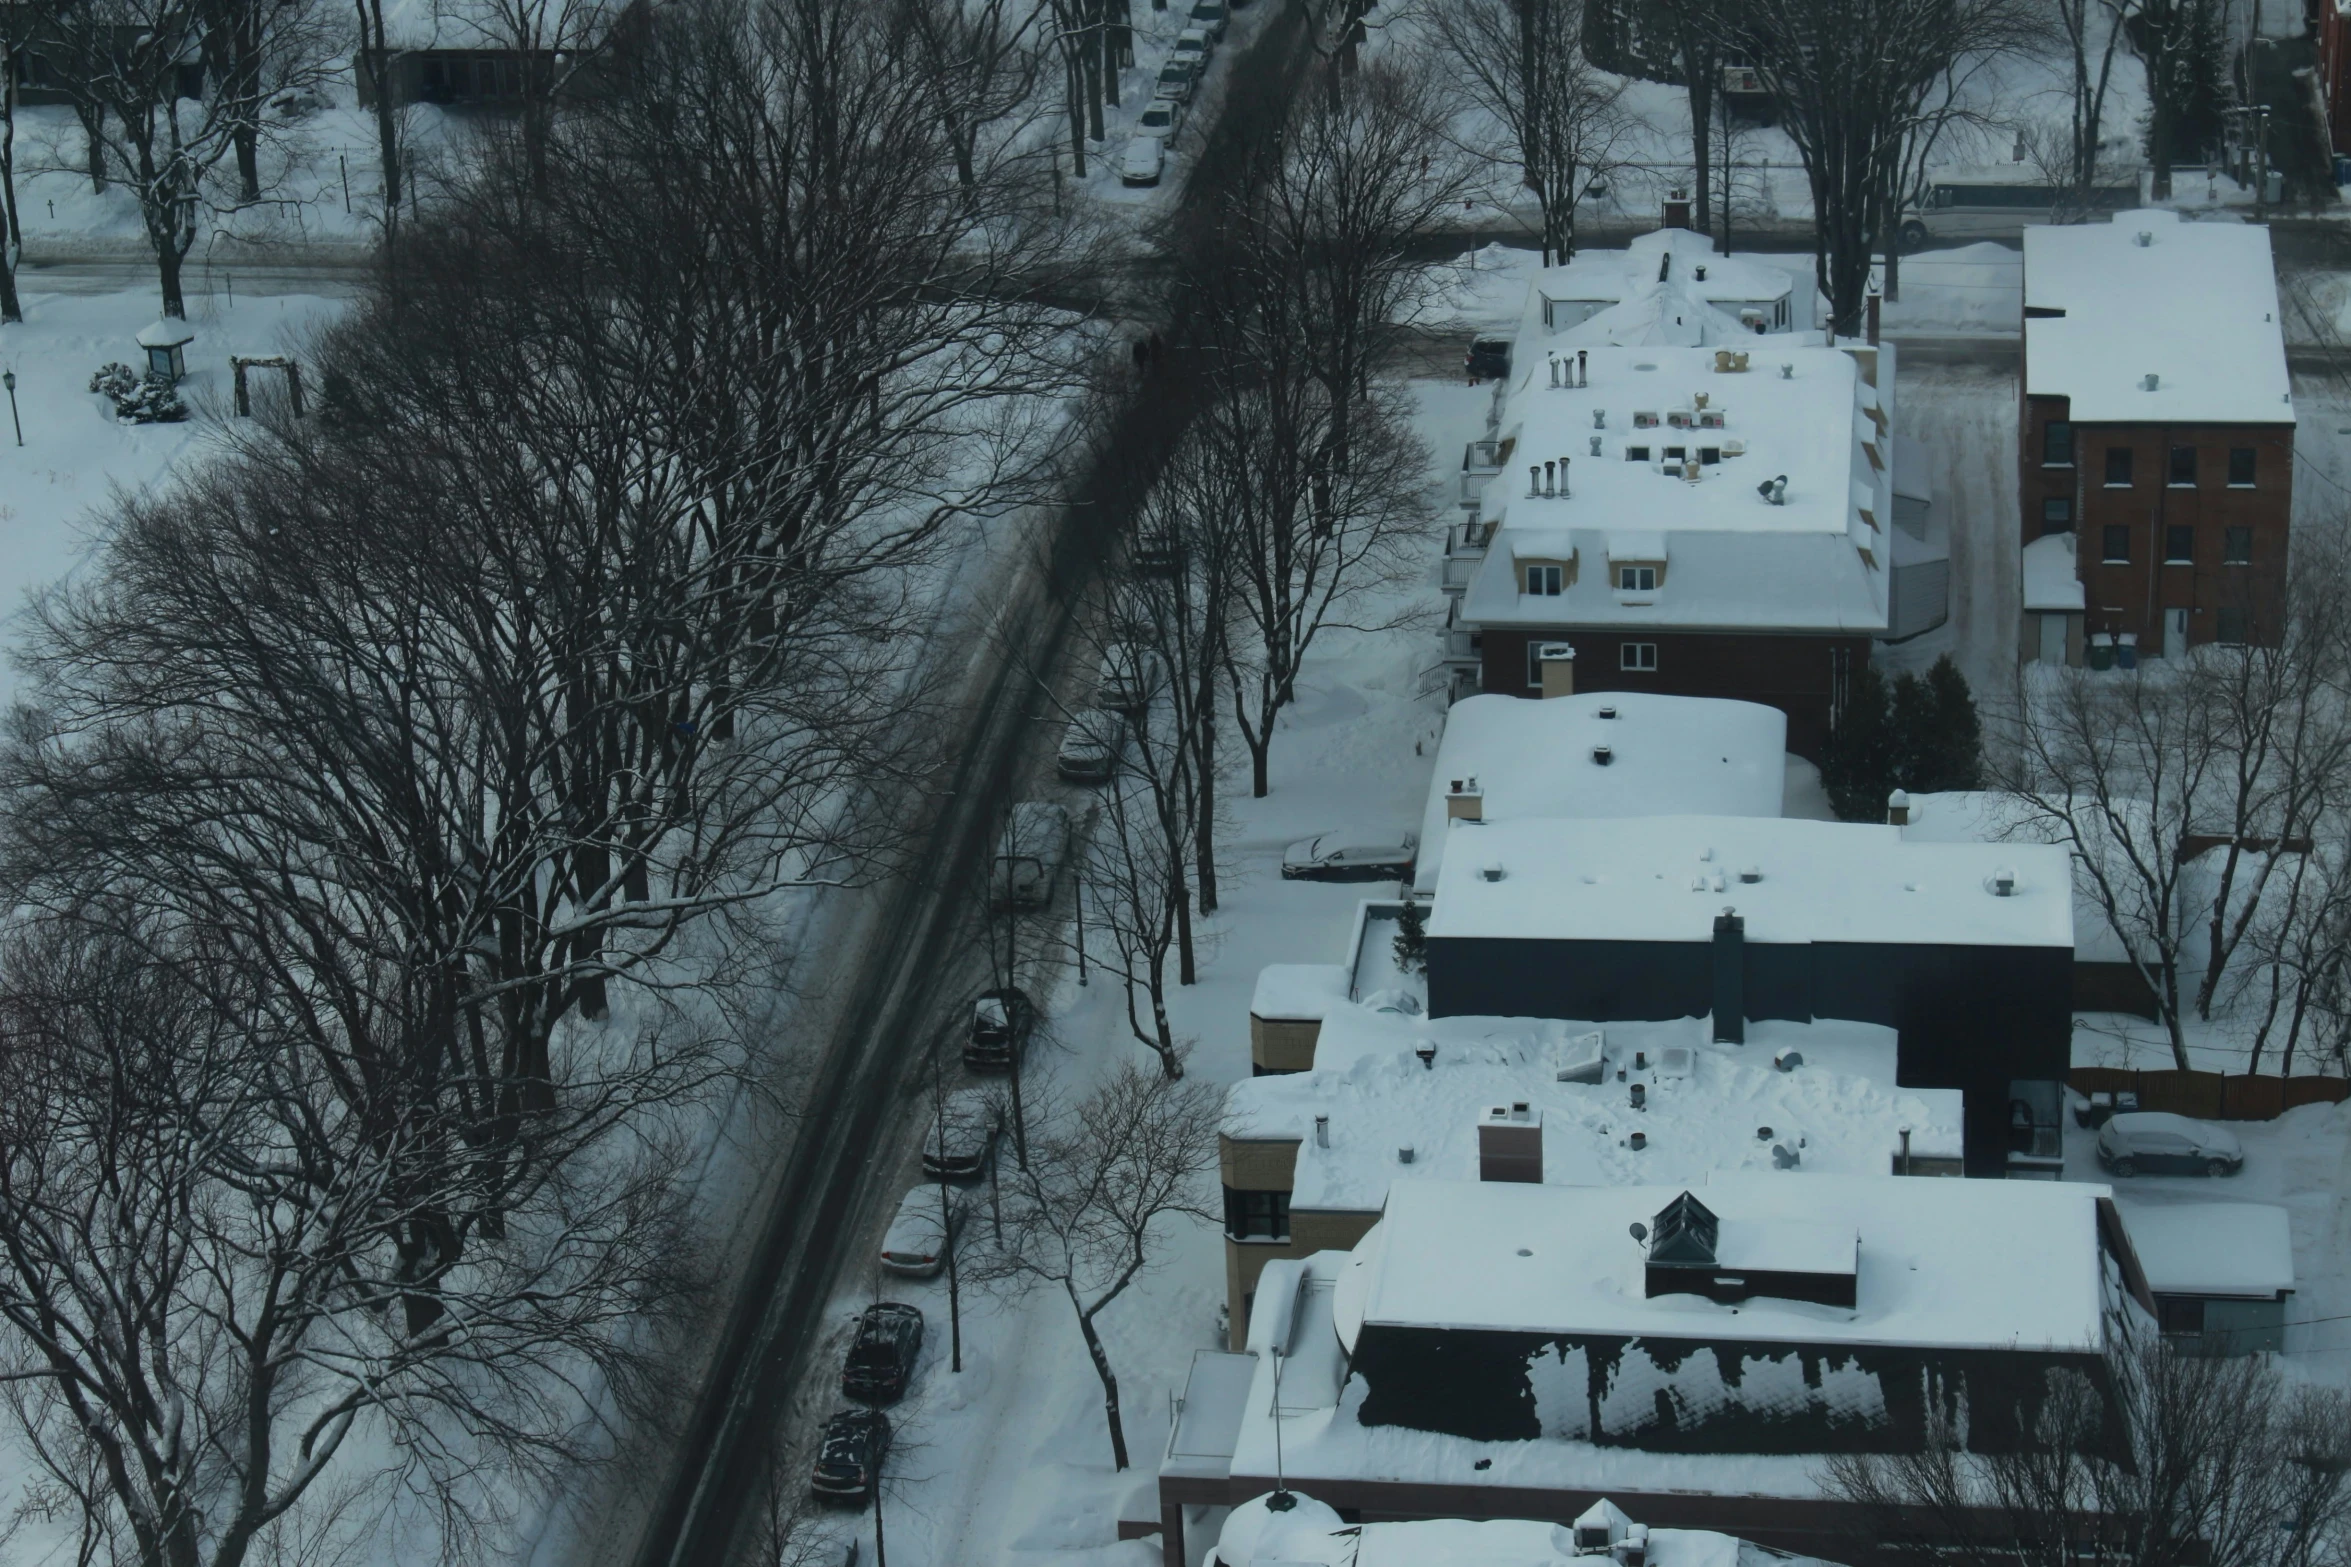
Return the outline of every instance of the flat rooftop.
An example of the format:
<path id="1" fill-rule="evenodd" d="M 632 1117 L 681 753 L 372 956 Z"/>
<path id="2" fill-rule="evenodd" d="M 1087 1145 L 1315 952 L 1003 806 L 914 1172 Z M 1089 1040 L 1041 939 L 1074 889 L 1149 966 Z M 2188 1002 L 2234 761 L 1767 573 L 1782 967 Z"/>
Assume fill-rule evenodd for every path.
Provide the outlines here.
<path id="1" fill-rule="evenodd" d="M 2153 1293 L 2272 1299 L 2295 1289 L 2295 1278 L 2288 1211 L 2280 1206 L 2248 1203 L 2169 1203 L 2141 1200 L 2118 1200 L 2118 1210 Z"/>
<path id="2" fill-rule="evenodd" d="M 1393 1184 L 1383 1219 L 1355 1248 L 1333 1291 L 1334 1326 L 1350 1353 L 1363 1326 L 1932 1349 L 2094 1353 L 2104 1345 L 2105 1286 L 2096 1207 L 2111 1189 L 2087 1184 L 1721 1171 L 1701 1184 L 1579 1188 L 1494 1182 L 1402 1181 Z M 1644 1296 L 1645 1247 L 1629 1234 L 1632 1223 L 1648 1224 L 1686 1188 L 1720 1217 L 1725 1244 L 1742 1229 L 1774 1255 L 1797 1233 L 1834 1228 L 1858 1241 L 1857 1305 L 1851 1309 L 1761 1296 L 1728 1306 L 1691 1294 Z"/>
<path id="3" fill-rule="evenodd" d="M 2028 226 L 2023 234 L 2026 388 L 2029 395 L 2068 396 L 2074 423 L 2241 423 L 2290 425 L 2295 423 L 2269 233 L 2265 227 L 2227 221 L 2183 222 L 2175 211 L 2142 209 L 2117 213 L 2110 223 Z"/>
<path id="4" fill-rule="evenodd" d="M 1228 1089 L 1222 1129 L 1231 1138 L 1297 1141 L 1292 1210 L 1378 1211 L 1406 1183 L 1476 1181 L 1479 1171 L 1478 1124 L 1493 1107 L 1527 1103 L 1540 1120 L 1545 1185 L 1585 1187 L 1702 1181 L 1717 1170 L 1774 1171 L 1776 1147 L 1795 1151 L 1800 1174 L 1880 1174 L 1893 1170 L 1907 1127 L 1914 1159 L 1957 1160 L 1963 1152 L 1961 1091 L 1897 1087 L 1895 1030 L 1858 1022 L 1752 1022 L 1745 1046 L 1711 1044 L 1699 1020 L 1594 1025 L 1538 1019 L 1413 1017 L 1349 1005 L 1325 1016 L 1312 1071 L 1244 1079 Z M 1562 1064 L 1588 1061 L 1595 1036 L 1604 1059 L 1597 1082 L 1559 1081 Z M 1781 1072 L 1773 1061 L 1781 1050 L 1796 1050 L 1803 1063 Z M 1647 1108 L 1631 1109 L 1630 1087 L 1642 1083 Z M 1316 1138 L 1315 1117 L 1327 1117 L 1327 1145 Z M 1640 1151 L 1628 1145 L 1635 1129 L 1646 1136 Z M 1426 1068 L 1414 1052 L 1434 1048 Z"/>
<path id="5" fill-rule="evenodd" d="M 1455 830 L 1473 853 L 1483 825 L 1451 826 L 1448 800 L 1454 780 L 1476 780 L 1484 823 L 1554 817 L 1624 817 L 1665 814 L 1779 817 L 1784 807 L 1786 716 L 1779 708 L 1728 700 L 1613 691 L 1532 701 L 1496 694 L 1470 696 L 1448 709 L 1420 834 L 1415 891 L 1432 892 Z M 1606 766 L 1594 759 L 1598 746 L 1609 748 Z"/>
<path id="6" fill-rule="evenodd" d="M 1538 820 L 1494 823 L 1480 830 L 1477 854 L 1447 854 L 1427 931 L 1432 938 L 1710 942 L 1715 917 L 1728 907 L 1743 917 L 1749 944 L 1821 942 L 2073 947 L 2073 883 L 2065 850 L 2034 843 L 1908 842 L 1897 828 L 1872 824 L 1741 817 L 1682 816 L 1616 820 Z M 2010 895 L 1995 892 L 2002 872 L 2013 874 Z"/>

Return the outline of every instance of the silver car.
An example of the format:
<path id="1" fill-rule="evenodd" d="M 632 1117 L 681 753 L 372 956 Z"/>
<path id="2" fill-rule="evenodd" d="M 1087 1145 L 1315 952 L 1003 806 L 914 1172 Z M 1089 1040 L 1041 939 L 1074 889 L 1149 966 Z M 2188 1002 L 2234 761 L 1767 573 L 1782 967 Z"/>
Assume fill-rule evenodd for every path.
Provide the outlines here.
<path id="1" fill-rule="evenodd" d="M 949 1246 L 961 1226 L 960 1204 L 946 1197 L 938 1184 L 918 1184 L 906 1193 L 883 1240 L 879 1260 L 885 1270 L 910 1277 L 927 1279 L 938 1275 L 944 1268 Z"/>
<path id="2" fill-rule="evenodd" d="M 1332 832 L 1293 844 L 1285 851 L 1281 874 L 1284 879 L 1335 881 L 1409 881 L 1414 875 L 1417 835 L 1403 834 L 1394 836 Z"/>
<path id="3" fill-rule="evenodd" d="M 1123 714 L 1105 707 L 1080 711 L 1071 719 L 1058 751 L 1056 767 L 1061 778 L 1079 782 L 1105 782 L 1114 776 L 1127 743 L 1127 720 Z"/>
<path id="4" fill-rule="evenodd" d="M 2244 1152 L 2236 1136 L 2222 1128 L 2167 1112 L 2135 1112 L 2115 1115 L 2100 1129 L 2096 1147 L 2098 1162 L 2108 1173 L 2125 1178 L 2140 1174 L 2168 1174 L 2222 1176 L 2238 1174 L 2244 1163 Z"/>

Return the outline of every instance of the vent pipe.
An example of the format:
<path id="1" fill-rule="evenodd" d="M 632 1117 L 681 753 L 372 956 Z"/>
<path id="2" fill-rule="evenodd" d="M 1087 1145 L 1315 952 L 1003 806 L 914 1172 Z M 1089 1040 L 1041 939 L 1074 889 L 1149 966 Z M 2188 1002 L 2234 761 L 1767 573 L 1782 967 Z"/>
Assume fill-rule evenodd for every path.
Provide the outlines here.
<path id="1" fill-rule="evenodd" d="M 1543 465 L 1544 479 L 1543 492 L 1546 497 L 1552 497 L 1556 495 L 1556 464 L 1552 461 L 1546 461 Z"/>
<path id="2" fill-rule="evenodd" d="M 1577 373 L 1577 384 L 1579 388 L 1588 388 L 1588 350 L 1580 349 L 1576 353 Z"/>
<path id="3" fill-rule="evenodd" d="M 1329 1137 L 1329 1115 L 1319 1114 L 1314 1117 L 1316 1143 L 1318 1147 L 1326 1149 L 1330 1146 Z"/>

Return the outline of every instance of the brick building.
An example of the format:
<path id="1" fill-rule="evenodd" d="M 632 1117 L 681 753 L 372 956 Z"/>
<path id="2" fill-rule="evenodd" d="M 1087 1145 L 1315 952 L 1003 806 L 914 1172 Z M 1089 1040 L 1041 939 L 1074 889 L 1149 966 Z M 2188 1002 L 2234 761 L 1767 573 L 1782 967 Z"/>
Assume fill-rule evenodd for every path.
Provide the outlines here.
<path id="1" fill-rule="evenodd" d="M 2068 533 L 2082 594 L 2078 608 L 2052 593 L 2027 594 L 2024 655 L 2052 662 L 2080 662 L 2102 637 L 2129 639 L 2141 655 L 2157 656 L 2204 643 L 2274 642 L 2280 636 L 2289 548 L 2294 422 L 2268 230 L 2234 223 L 2184 223 L 2169 210 L 2119 213 L 2111 223 L 2028 228 L 2024 240 L 2024 369 L 2020 397 L 2020 490 L 2025 545 Z"/>

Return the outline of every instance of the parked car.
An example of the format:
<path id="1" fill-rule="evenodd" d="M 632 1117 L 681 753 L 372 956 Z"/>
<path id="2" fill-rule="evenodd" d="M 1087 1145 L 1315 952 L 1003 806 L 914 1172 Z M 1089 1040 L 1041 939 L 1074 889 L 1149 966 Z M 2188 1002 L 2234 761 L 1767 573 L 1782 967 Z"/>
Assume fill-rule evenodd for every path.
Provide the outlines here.
<path id="1" fill-rule="evenodd" d="M 2099 1163 L 2108 1173 L 2125 1178 L 2138 1174 L 2200 1174 L 2210 1176 L 2234 1175 L 2244 1167 L 2243 1148 L 2234 1135 L 2219 1127 L 2168 1112 L 2141 1112 L 2114 1114 L 2100 1130 L 2096 1146 Z"/>
<path id="2" fill-rule="evenodd" d="M 1143 110 L 1137 121 L 1138 136 L 1155 137 L 1163 141 L 1172 137 L 1180 127 L 1186 108 L 1180 100 L 1169 98 L 1154 98 Z"/>
<path id="3" fill-rule="evenodd" d="M 1189 103 L 1197 84 L 1197 73 L 1192 65 L 1181 60 L 1172 60 L 1163 66 L 1156 81 L 1154 97 L 1173 98 Z"/>
<path id="4" fill-rule="evenodd" d="M 1121 158 L 1120 173 L 1122 184 L 1129 187 L 1150 187 L 1159 184 L 1164 164 L 1165 144 L 1161 137 L 1145 132 L 1140 132 L 1131 138 Z"/>
<path id="5" fill-rule="evenodd" d="M 1084 782 L 1105 782 L 1113 776 L 1126 745 L 1127 720 L 1123 714 L 1103 707 L 1079 712 L 1071 720 L 1057 754 L 1056 770 L 1063 779 Z"/>
<path id="6" fill-rule="evenodd" d="M 2030 225 L 2081 221 L 2094 215 L 2098 220 L 2139 204 L 2138 182 L 2091 188 L 2084 202 L 2071 187 L 2015 178 L 2014 172 L 1994 172 L 1983 175 L 1957 175 L 1929 184 L 1919 206 L 1906 210 L 1897 231 L 1902 249 L 1913 252 L 1934 241 L 1953 242 L 2005 238 Z"/>
<path id="7" fill-rule="evenodd" d="M 1026 1040 L 1035 1025 L 1035 1012 L 1032 1002 L 1018 986 L 1010 986 L 984 991 L 975 1001 L 964 1051 L 965 1067 L 982 1072 L 1009 1070 L 1016 1050 L 1025 1049 Z"/>
<path id="8" fill-rule="evenodd" d="M 968 1089 L 949 1096 L 923 1139 L 921 1160 L 924 1173 L 932 1178 L 959 1181 L 977 1179 L 985 1170 L 1002 1126 L 1002 1110 L 995 1093 L 985 1089 Z"/>
<path id="9" fill-rule="evenodd" d="M 890 1440 L 891 1428 L 887 1417 L 874 1408 L 855 1408 L 836 1412 L 825 1424 L 818 1457 L 813 1467 L 812 1489 L 823 1498 L 860 1502 L 870 1499 Z"/>
<path id="10" fill-rule="evenodd" d="M 1192 26 L 1205 30 L 1213 40 L 1223 40 L 1229 21 L 1229 9 L 1224 0 L 1197 0 L 1190 12 L 1189 21 Z"/>
<path id="11" fill-rule="evenodd" d="M 1215 39 L 1207 29 L 1202 27 L 1187 27 L 1180 33 L 1172 51 L 1171 58 L 1190 61 L 1194 66 L 1196 74 L 1204 74 L 1208 60 L 1213 52 Z"/>
<path id="12" fill-rule="evenodd" d="M 915 1185 L 904 1195 L 884 1238 L 880 1253 L 881 1264 L 887 1271 L 915 1278 L 931 1278 L 943 1271 L 949 1246 L 960 1229 L 960 1205 L 955 1199 L 943 1197 L 940 1186 L 928 1182 Z"/>
<path id="13" fill-rule="evenodd" d="M 1504 338 L 1475 338 L 1469 348 L 1465 362 L 1466 375 L 1471 381 L 1497 380 L 1508 376 L 1511 363 L 1511 341 Z"/>
<path id="14" fill-rule="evenodd" d="M 1067 808 L 1052 802 L 1028 801 L 1013 805 L 989 880 L 989 905 L 1027 911 L 1045 909 L 1050 905 L 1061 865 L 1066 856 L 1072 823 Z"/>
<path id="15" fill-rule="evenodd" d="M 1418 837 L 1412 834 L 1389 836 L 1331 832 L 1290 845 L 1285 851 L 1281 874 L 1284 879 L 1330 881 L 1409 881 L 1414 873 Z"/>
<path id="16" fill-rule="evenodd" d="M 845 1396 L 864 1403 L 879 1405 L 895 1403 L 905 1394 L 920 1354 L 925 1322 L 919 1308 L 899 1302 L 877 1302 L 867 1307 L 861 1316 L 844 1365 L 841 1388 Z"/>
<path id="17" fill-rule="evenodd" d="M 1156 652 L 1132 642 L 1117 642 L 1106 650 L 1098 672 L 1097 685 L 1097 703 L 1100 707 L 1132 712 L 1147 708 L 1165 684 L 1165 665 Z"/>

